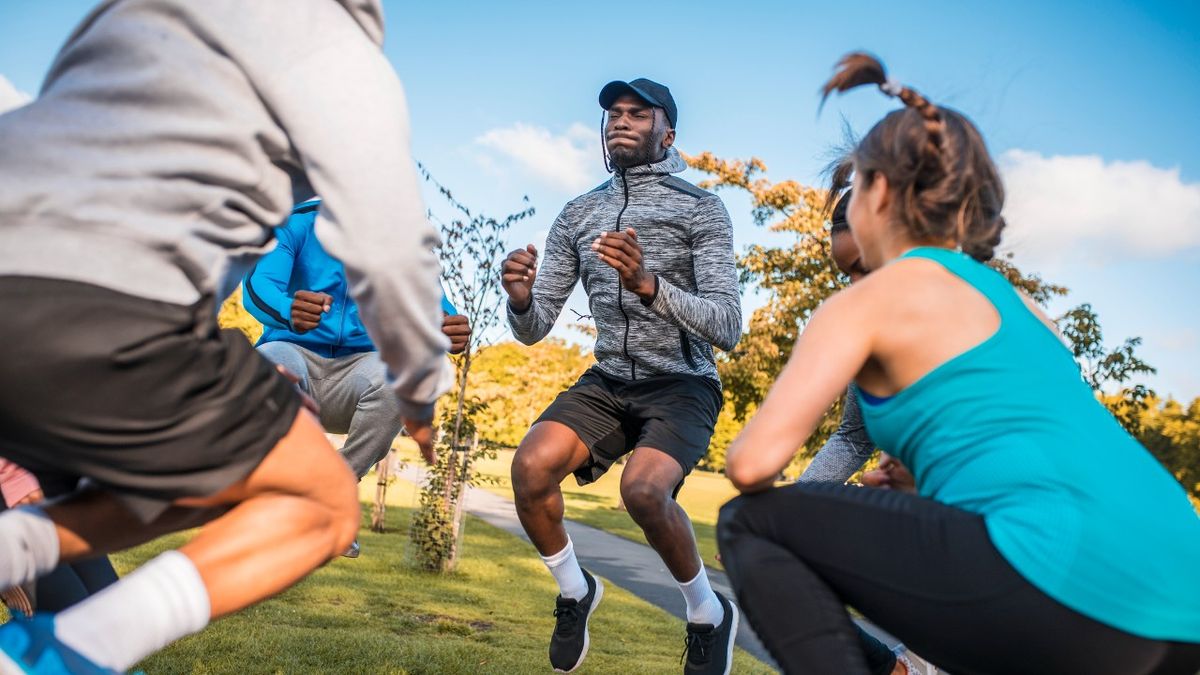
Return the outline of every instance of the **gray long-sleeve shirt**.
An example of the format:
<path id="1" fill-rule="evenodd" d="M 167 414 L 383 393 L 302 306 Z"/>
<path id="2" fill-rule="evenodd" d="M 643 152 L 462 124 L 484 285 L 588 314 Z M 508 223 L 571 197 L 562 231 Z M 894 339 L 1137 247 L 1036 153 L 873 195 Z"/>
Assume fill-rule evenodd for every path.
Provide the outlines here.
<path id="1" fill-rule="evenodd" d="M 530 307 L 519 313 L 508 307 L 508 321 L 515 337 L 525 344 L 533 344 L 548 334 L 577 281 L 582 280 L 598 334 L 594 354 L 602 371 L 622 379 L 639 379 L 655 375 L 684 373 L 718 379 L 713 348 L 733 349 L 741 334 L 741 313 L 730 218 L 720 198 L 670 174 L 685 170 L 687 165 L 673 147 L 662 161 L 618 172 L 610 181 L 568 203 L 551 227 L 535 278 Z M 603 232 L 631 228 L 636 229 L 646 270 L 658 277 L 658 293 L 648 306 L 638 296 L 622 288 L 618 272 L 598 258 L 590 245 Z"/>
<path id="2" fill-rule="evenodd" d="M 836 432 L 831 436 L 796 482 L 803 483 L 828 482 L 843 484 L 870 459 L 876 447 L 866 430 L 855 385 L 851 384 L 847 391 L 843 406 L 842 420 Z"/>
<path id="3" fill-rule="evenodd" d="M 297 200 L 317 193 L 324 198 L 315 232 L 326 250 L 345 264 L 352 294 L 408 415 L 420 416 L 452 382 L 453 371 L 444 355 L 450 343 L 440 331 L 438 233 L 426 219 L 409 147 L 407 108 L 401 84 L 381 49 L 383 21 L 379 0 L 108 0 L 92 12 L 72 34 L 54 62 L 37 100 L 0 118 L 0 273 L 82 281 L 136 296 L 187 305 L 204 295 L 230 293 L 256 258 L 273 246 L 273 228 L 283 222 Z"/>

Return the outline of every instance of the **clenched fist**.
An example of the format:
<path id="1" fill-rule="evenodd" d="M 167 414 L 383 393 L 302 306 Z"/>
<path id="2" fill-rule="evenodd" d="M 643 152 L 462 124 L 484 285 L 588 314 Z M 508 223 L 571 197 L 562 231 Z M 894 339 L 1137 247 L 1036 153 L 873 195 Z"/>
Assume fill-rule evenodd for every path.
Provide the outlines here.
<path id="1" fill-rule="evenodd" d="M 332 303 L 332 298 L 329 294 L 299 290 L 294 293 L 291 307 L 290 318 L 293 331 L 299 333 L 304 333 L 316 328 L 321 319 L 321 315 L 331 309 Z"/>
<path id="2" fill-rule="evenodd" d="M 513 309 L 519 312 L 525 311 L 531 304 L 531 290 L 536 276 L 537 258 L 538 254 L 536 247 L 530 243 L 526 248 L 515 250 L 508 255 L 502 266 L 502 285 L 509 297 L 509 302 Z"/>
<path id="3" fill-rule="evenodd" d="M 464 352 L 468 346 L 472 330 L 468 318 L 464 315 L 444 315 L 442 326 L 442 332 L 451 340 L 450 354 L 460 354 Z"/>
<path id="4" fill-rule="evenodd" d="M 645 271 L 642 248 L 637 238 L 637 232 L 631 227 L 622 232 L 604 232 L 592 242 L 591 249 L 597 253 L 601 261 L 618 271 L 623 287 L 648 302 L 653 299 L 657 285 L 655 276 Z"/>

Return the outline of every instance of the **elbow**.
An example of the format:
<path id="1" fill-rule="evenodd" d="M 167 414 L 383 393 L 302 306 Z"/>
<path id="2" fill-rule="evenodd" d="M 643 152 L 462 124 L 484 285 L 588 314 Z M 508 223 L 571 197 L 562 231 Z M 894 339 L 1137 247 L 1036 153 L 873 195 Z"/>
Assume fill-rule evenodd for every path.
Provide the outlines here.
<path id="1" fill-rule="evenodd" d="M 731 464 L 726 466 L 725 472 L 726 476 L 736 489 L 740 492 L 744 492 L 746 487 L 752 483 L 747 475 L 746 471 L 736 464 Z"/>
<path id="2" fill-rule="evenodd" d="M 785 462 L 779 463 L 771 459 L 769 453 L 764 453 L 762 448 L 757 448 L 753 453 L 748 450 L 758 444 L 751 440 L 752 445 L 746 445 L 747 439 L 738 438 L 727 449 L 727 461 L 725 469 L 725 475 L 739 492 L 744 494 L 760 492 L 772 488 Z"/>
<path id="3" fill-rule="evenodd" d="M 537 343 L 541 339 L 534 335 L 521 332 L 513 331 L 513 334 L 517 341 L 527 346 L 531 346 Z"/>
<path id="4" fill-rule="evenodd" d="M 729 307 L 724 329 L 716 346 L 725 351 L 732 351 L 736 346 L 742 336 L 742 332 L 740 304 L 735 300 L 733 305 Z"/>
<path id="5" fill-rule="evenodd" d="M 726 474 L 733 486 L 741 493 L 750 493 L 762 491 L 773 484 L 773 480 L 764 478 L 751 470 L 727 467 Z"/>
<path id="6" fill-rule="evenodd" d="M 773 484 L 773 476 L 764 476 L 761 470 L 744 461 L 733 459 L 727 465 L 725 469 L 726 476 L 739 492 L 744 493 L 759 491 Z"/>
<path id="7" fill-rule="evenodd" d="M 713 344 L 724 351 L 728 352 L 733 350 L 739 342 L 742 335 L 740 323 L 737 323 L 726 328 L 722 335 L 718 336 L 718 341 Z"/>
<path id="8" fill-rule="evenodd" d="M 728 352 L 733 350 L 740 340 L 741 335 L 740 332 L 732 335 L 726 335 L 720 336 L 719 340 L 715 343 L 715 346 L 724 351 Z"/>
<path id="9" fill-rule="evenodd" d="M 538 334 L 536 328 L 521 325 L 511 320 L 510 316 L 509 327 L 514 339 L 527 346 L 531 346 L 538 342 L 543 336 Z"/>

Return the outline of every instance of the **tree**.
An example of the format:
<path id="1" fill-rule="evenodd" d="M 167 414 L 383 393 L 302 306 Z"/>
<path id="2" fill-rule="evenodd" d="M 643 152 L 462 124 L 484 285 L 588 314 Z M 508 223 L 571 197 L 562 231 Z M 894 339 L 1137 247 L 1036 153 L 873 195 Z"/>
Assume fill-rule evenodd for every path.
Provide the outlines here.
<path id="1" fill-rule="evenodd" d="M 1139 413 L 1137 438 L 1180 482 L 1200 507 L 1200 398 L 1196 398 L 1187 407 L 1172 399 L 1162 401 L 1151 395 L 1144 400 L 1144 404 Z M 1120 396 L 1110 396 L 1114 404 L 1120 405 Z"/>
<path id="2" fill-rule="evenodd" d="M 484 405 L 468 395 L 471 368 L 480 348 L 491 339 L 504 301 L 500 283 L 500 266 L 506 251 L 505 234 L 511 226 L 533 215 L 534 209 L 529 207 L 500 219 L 473 212 L 419 165 L 422 177 L 435 187 L 451 214 L 444 218 L 431 209 L 428 216 L 441 230 L 443 244 L 439 250 L 446 293 L 457 310 L 471 318 L 472 332 L 467 348 L 455 359 L 457 385 L 451 413 L 439 438 L 440 458 L 423 489 L 418 512 L 414 517 L 410 534 L 423 567 L 432 571 L 449 571 L 455 564 L 461 527 L 462 500 L 473 477 L 472 466 L 475 460 L 494 451 L 489 445 L 476 443 L 474 416 Z"/>
<path id="3" fill-rule="evenodd" d="M 1136 355 L 1135 350 L 1141 343 L 1141 337 L 1127 338 L 1121 345 L 1109 351 L 1104 346 L 1102 329 L 1097 315 L 1087 302 L 1070 310 L 1057 320 L 1059 327 L 1081 369 L 1082 378 L 1097 394 L 1103 394 L 1106 388 L 1121 386 L 1116 395 L 1102 396 L 1101 400 L 1126 429 L 1135 436 L 1140 432 L 1143 413 L 1148 410 L 1155 395 L 1153 391 L 1140 384 L 1125 386 L 1135 375 L 1153 374 L 1158 371 Z"/>

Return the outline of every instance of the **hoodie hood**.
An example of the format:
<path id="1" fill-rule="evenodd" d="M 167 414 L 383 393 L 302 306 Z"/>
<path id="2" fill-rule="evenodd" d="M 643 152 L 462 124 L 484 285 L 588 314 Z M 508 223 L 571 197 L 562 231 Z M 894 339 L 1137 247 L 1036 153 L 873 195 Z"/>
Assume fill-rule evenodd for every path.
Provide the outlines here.
<path id="1" fill-rule="evenodd" d="M 384 15 L 380 0 L 336 0 L 347 11 L 373 42 L 382 47 L 384 35 Z"/>
<path id="2" fill-rule="evenodd" d="M 639 185 L 652 177 L 679 173 L 689 168 L 680 153 L 673 147 L 667 149 L 666 155 L 663 159 L 653 163 L 634 166 L 622 171 L 615 168 L 612 179 L 613 185 L 621 186 L 627 176 L 631 185 Z"/>
<path id="3" fill-rule="evenodd" d="M 678 151 L 675 147 L 670 147 L 662 160 L 653 163 L 635 166 L 627 169 L 623 172 L 629 175 L 656 174 L 661 175 L 679 173 L 687 169 L 687 165 Z"/>

